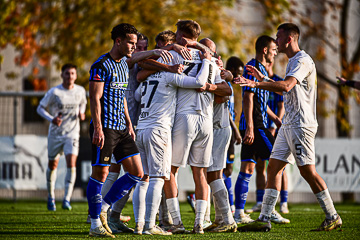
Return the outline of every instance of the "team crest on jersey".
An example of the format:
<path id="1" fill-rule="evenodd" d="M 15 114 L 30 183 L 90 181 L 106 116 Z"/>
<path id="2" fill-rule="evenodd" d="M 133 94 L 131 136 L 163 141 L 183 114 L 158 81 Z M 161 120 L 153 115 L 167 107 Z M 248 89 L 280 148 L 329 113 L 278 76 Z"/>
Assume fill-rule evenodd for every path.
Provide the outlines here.
<path id="1" fill-rule="evenodd" d="M 109 161 L 109 157 L 104 157 L 104 161 L 107 162 Z"/>
<path id="2" fill-rule="evenodd" d="M 121 89 L 125 90 L 127 88 L 128 84 L 126 81 L 126 83 L 122 82 L 111 82 L 110 84 L 110 88 L 115 89 Z"/>

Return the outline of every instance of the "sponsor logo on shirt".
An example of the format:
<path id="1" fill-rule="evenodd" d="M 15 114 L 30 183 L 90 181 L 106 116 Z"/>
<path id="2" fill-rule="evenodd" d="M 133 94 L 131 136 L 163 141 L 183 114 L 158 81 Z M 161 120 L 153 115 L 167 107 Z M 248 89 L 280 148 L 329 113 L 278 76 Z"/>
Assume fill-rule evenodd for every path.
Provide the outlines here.
<path id="1" fill-rule="evenodd" d="M 110 88 L 115 89 L 120 89 L 125 90 L 127 88 L 128 84 L 126 81 L 126 83 L 120 82 L 111 82 L 110 84 Z"/>
<path id="2" fill-rule="evenodd" d="M 100 81 L 101 81 L 101 77 L 97 74 L 93 77 L 93 80 Z"/>

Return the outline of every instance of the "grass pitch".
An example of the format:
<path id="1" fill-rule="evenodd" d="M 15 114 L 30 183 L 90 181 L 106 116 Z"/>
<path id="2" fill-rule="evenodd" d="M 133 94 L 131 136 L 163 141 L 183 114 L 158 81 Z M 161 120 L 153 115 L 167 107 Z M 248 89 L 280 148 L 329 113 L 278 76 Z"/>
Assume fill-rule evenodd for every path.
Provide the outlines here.
<path id="1" fill-rule="evenodd" d="M 73 210 L 69 212 L 61 209 L 61 200 L 57 204 L 57 212 L 51 212 L 47 211 L 45 201 L 19 201 L 15 203 L 8 201 L 0 201 L 0 239 L 88 239 L 89 224 L 86 224 L 87 212 L 87 202 L 72 202 Z M 324 215 L 318 204 L 290 204 L 290 213 L 284 216 L 290 219 L 292 223 L 283 225 L 272 224 L 272 230 L 267 233 L 211 233 L 207 233 L 200 235 L 187 234 L 168 236 L 141 236 L 130 234 L 117 234 L 117 239 L 148 239 L 161 238 L 184 239 L 273 239 L 360 239 L 360 204 L 336 204 L 335 206 L 343 221 L 343 227 L 339 230 L 334 230 L 330 232 L 310 232 L 310 230 L 319 226 L 324 219 Z M 182 219 L 187 230 L 191 230 L 193 226 L 194 214 L 187 203 L 183 203 L 181 206 Z M 131 202 L 126 205 L 123 214 L 132 216 L 129 226 L 135 227 Z M 254 213 L 250 216 L 254 219 L 258 218 L 259 213 Z M 246 207 L 251 207 L 252 203 L 248 203 Z"/>

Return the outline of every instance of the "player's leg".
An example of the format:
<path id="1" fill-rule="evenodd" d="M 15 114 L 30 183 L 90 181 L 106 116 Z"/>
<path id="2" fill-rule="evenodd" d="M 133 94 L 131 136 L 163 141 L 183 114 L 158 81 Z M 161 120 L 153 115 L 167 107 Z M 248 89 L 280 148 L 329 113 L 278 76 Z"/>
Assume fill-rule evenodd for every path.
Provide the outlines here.
<path id="1" fill-rule="evenodd" d="M 227 151 L 227 155 L 226 166 L 223 171 L 223 176 L 224 182 L 228 192 L 229 201 L 231 208 L 231 210 L 233 214 L 235 213 L 234 198 L 234 192 L 233 190 L 231 177 L 233 170 L 233 165 L 235 157 L 235 153 L 234 149 L 235 139 L 234 130 L 232 130 L 232 134 L 229 146 Z"/>
<path id="2" fill-rule="evenodd" d="M 248 209 L 247 208 L 246 213 L 259 212 L 261 211 L 261 207 L 265 190 L 266 180 L 266 162 L 261 160 L 262 159 L 258 159 L 255 167 L 256 171 L 256 204 L 251 208 L 253 209 Z"/>
<path id="3" fill-rule="evenodd" d="M 60 155 L 58 154 L 62 151 L 63 147 L 63 142 L 53 137 L 48 136 L 48 160 L 49 158 L 48 167 L 46 173 L 46 180 L 47 184 L 48 198 L 47 207 L 49 211 L 56 211 L 55 198 L 55 185 L 57 174 L 57 168 L 59 160 Z"/>
<path id="4" fill-rule="evenodd" d="M 285 214 L 289 213 L 288 206 L 288 177 L 286 171 L 286 169 L 284 169 L 282 177 L 282 184 L 280 194 L 280 212 Z"/>

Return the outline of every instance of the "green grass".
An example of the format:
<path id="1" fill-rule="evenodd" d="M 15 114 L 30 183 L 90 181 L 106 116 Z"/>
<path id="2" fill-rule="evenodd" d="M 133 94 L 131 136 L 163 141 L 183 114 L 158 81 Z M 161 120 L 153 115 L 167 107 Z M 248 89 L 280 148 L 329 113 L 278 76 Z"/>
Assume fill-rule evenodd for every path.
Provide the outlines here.
<path id="1" fill-rule="evenodd" d="M 72 203 L 73 210 L 69 212 L 62 210 L 59 201 L 56 212 L 50 212 L 46 210 L 46 202 L 42 201 L 19 201 L 15 203 L 8 201 L 0 201 L 0 239 L 81 239 L 88 238 L 89 225 L 85 223 L 87 215 L 87 203 L 83 202 L 78 202 Z M 267 233 L 229 233 L 215 234 L 205 233 L 205 235 L 197 235 L 187 234 L 170 236 L 174 239 L 250 239 L 346 239 L 360 239 L 360 205 L 356 204 L 336 204 L 336 207 L 343 220 L 343 226 L 340 231 L 336 230 L 329 232 L 310 232 L 311 229 L 319 226 L 324 219 L 324 215 L 320 207 L 316 204 L 290 204 L 290 213 L 285 216 L 291 220 L 291 224 L 281 225 L 273 224 L 272 230 Z M 194 218 L 194 214 L 185 202 L 181 207 L 182 218 L 185 226 L 188 230 L 192 229 Z M 133 239 L 166 238 L 157 236 L 140 236 L 129 234 L 118 234 L 117 239 Z M 124 210 L 124 215 L 131 215 L 132 219 L 128 225 L 133 227 L 135 224 L 133 219 L 132 206 L 130 201 Z M 260 213 L 255 213 L 251 215 L 254 220 Z M 247 207 L 252 206 L 250 202 Z"/>

